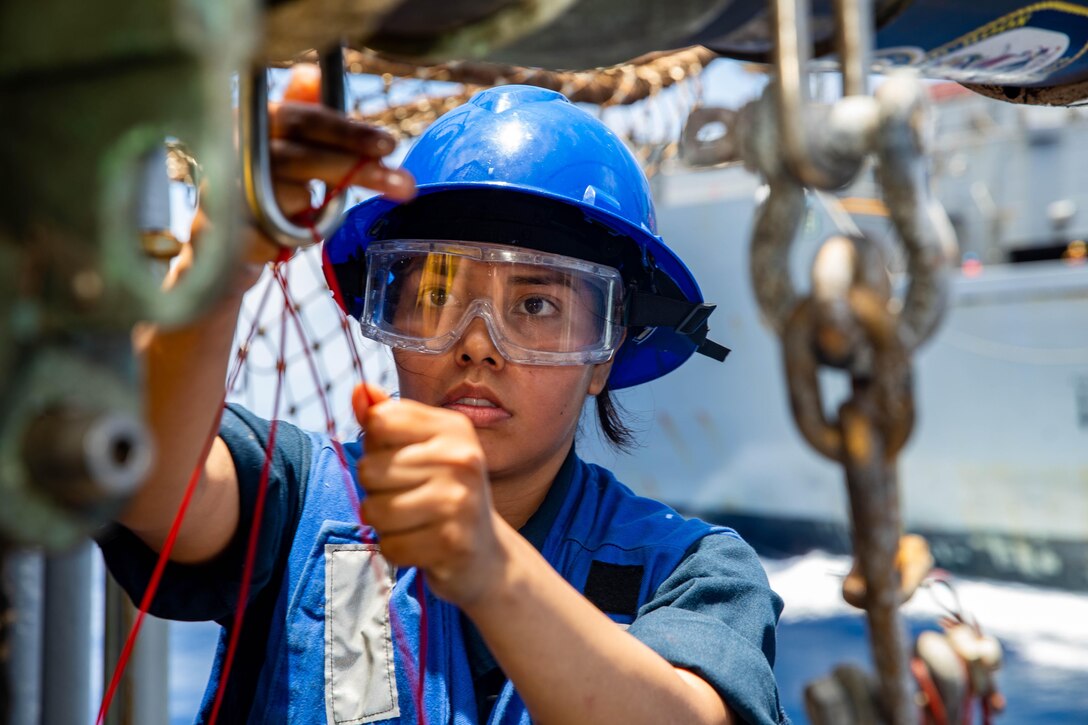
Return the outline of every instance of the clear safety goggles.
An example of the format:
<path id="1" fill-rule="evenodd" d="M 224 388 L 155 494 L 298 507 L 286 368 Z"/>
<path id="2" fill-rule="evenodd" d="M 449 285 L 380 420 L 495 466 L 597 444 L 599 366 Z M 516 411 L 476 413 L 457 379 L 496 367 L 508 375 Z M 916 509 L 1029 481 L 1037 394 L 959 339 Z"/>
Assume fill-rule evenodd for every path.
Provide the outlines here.
<path id="1" fill-rule="evenodd" d="M 609 360 L 623 339 L 623 281 L 617 269 L 574 258 L 504 245 L 453 241 L 415 240 L 393 240 L 374 243 L 367 250 L 367 281 L 364 310 L 360 318 L 364 335 L 399 349 L 438 354 L 448 351 L 464 334 L 474 318 L 481 318 L 498 352 L 509 361 L 522 364 L 563 365 L 597 363 Z"/>

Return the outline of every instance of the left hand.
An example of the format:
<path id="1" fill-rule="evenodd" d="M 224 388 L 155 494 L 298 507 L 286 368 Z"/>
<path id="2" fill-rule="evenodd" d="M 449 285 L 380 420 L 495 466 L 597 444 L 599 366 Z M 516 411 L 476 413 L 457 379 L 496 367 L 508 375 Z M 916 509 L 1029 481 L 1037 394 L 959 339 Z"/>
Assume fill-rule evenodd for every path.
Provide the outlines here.
<path id="1" fill-rule="evenodd" d="M 497 531 L 505 525 L 492 505 L 485 457 L 472 423 L 459 413 L 408 400 L 392 401 L 377 386 L 362 384 L 353 392 L 353 408 L 364 431 L 364 456 L 358 464 L 358 480 L 367 493 L 361 505 L 363 521 L 378 532 L 383 555 L 396 566 L 417 566 L 426 573 L 429 586 L 438 596 L 463 608 L 479 599 L 500 574 L 504 556 Z"/>

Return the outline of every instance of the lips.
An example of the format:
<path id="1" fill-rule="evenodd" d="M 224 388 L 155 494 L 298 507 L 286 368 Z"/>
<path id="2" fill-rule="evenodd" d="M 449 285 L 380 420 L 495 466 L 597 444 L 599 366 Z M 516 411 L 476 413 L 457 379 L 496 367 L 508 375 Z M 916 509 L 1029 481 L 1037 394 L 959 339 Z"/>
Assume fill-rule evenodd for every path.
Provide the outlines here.
<path id="1" fill-rule="evenodd" d="M 469 417 L 477 428 L 489 427 L 511 417 L 511 413 L 504 408 L 498 396 L 488 389 L 480 386 L 466 385 L 459 385 L 453 389 L 444 397 L 441 407 L 457 411 Z"/>

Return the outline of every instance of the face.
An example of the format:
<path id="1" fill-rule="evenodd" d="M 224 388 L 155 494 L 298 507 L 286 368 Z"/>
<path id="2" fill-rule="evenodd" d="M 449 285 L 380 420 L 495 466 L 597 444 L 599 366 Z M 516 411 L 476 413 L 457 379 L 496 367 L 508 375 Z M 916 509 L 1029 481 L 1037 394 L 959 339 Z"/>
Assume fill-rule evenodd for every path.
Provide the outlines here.
<path id="1" fill-rule="evenodd" d="M 403 397 L 461 412 L 473 421 L 481 442 L 493 480 L 528 475 L 551 463 L 560 464 L 573 440 L 580 412 L 587 396 L 599 393 L 607 379 L 612 364 L 552 366 L 514 364 L 504 359 L 496 348 L 483 321 L 475 317 L 453 347 L 440 355 L 393 350 Z"/>

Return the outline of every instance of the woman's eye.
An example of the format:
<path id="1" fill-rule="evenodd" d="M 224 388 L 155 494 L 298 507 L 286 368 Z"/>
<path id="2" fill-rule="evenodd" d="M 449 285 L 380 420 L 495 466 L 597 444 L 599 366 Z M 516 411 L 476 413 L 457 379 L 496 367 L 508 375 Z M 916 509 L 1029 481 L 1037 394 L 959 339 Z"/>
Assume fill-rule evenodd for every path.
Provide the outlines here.
<path id="1" fill-rule="evenodd" d="M 429 303 L 433 306 L 441 307 L 446 305 L 449 301 L 449 295 L 447 290 L 443 288 L 433 288 L 428 293 Z"/>
<path id="2" fill-rule="evenodd" d="M 555 304 L 549 300 L 543 297 L 528 297 L 523 299 L 520 305 L 522 311 L 526 314 L 532 316 L 542 316 L 555 314 L 558 310 Z"/>

